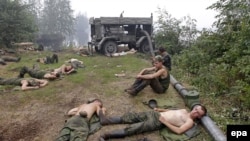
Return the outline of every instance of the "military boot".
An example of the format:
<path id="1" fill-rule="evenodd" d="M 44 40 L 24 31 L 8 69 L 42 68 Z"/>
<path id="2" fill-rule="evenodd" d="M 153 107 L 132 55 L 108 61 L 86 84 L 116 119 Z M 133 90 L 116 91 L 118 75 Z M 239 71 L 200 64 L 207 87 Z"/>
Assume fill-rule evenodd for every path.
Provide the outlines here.
<path id="1" fill-rule="evenodd" d="M 104 133 L 106 134 L 101 135 L 99 141 L 104 141 L 108 139 L 115 138 L 123 138 L 128 135 L 126 134 L 124 129 L 118 129 L 120 130 L 115 130 L 109 133 Z"/>
<path id="2" fill-rule="evenodd" d="M 126 91 L 128 92 L 126 93 L 130 93 L 128 94 L 135 96 L 142 90 L 150 83 L 150 80 L 144 80 L 134 88 Z"/>
<path id="3" fill-rule="evenodd" d="M 5 61 L 4 60 L 0 58 L 0 64 L 5 65 L 6 65 Z"/>
<path id="4" fill-rule="evenodd" d="M 122 123 L 122 121 L 121 117 L 116 116 L 118 117 L 107 117 L 104 115 L 102 110 L 100 110 L 99 113 L 100 121 L 101 125 L 105 125 L 114 124 Z"/>
<path id="5" fill-rule="evenodd" d="M 132 84 L 134 85 L 132 85 L 128 88 L 123 91 L 127 92 L 130 91 L 138 86 L 143 80 L 141 79 L 136 79 L 134 83 Z"/>
<path id="6" fill-rule="evenodd" d="M 51 58 L 52 59 L 52 63 L 55 63 L 53 62 L 58 63 L 59 59 L 58 61 L 58 55 L 57 54 L 53 54 Z"/>
<path id="7" fill-rule="evenodd" d="M 23 68 L 22 66 L 22 70 L 21 68 L 19 75 L 17 76 L 20 78 L 24 78 L 24 75 L 28 72 L 28 68 L 25 66 Z"/>

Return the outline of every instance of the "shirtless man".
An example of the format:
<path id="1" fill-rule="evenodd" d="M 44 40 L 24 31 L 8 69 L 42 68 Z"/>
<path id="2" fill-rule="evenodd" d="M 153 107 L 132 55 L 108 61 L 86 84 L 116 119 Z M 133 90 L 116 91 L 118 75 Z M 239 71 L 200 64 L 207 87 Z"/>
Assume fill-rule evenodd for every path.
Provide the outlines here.
<path id="1" fill-rule="evenodd" d="M 0 78 L 0 85 L 14 85 L 21 86 L 21 89 L 24 90 L 38 89 L 47 85 L 48 83 L 48 81 L 46 80 L 31 78 L 10 78 L 8 79 Z"/>
<path id="2" fill-rule="evenodd" d="M 93 115 L 93 114 L 97 113 L 95 114 L 99 115 L 99 111 L 102 110 L 105 114 L 106 109 L 102 107 L 102 101 L 98 99 L 93 99 L 95 100 L 90 101 L 86 104 L 83 104 L 77 107 L 70 110 L 67 114 L 68 116 L 72 116 L 71 118 L 67 120 L 64 126 L 60 132 L 59 137 L 55 140 L 58 141 L 66 141 L 73 140 L 86 141 L 88 136 L 89 130 L 89 121 Z"/>
<path id="3" fill-rule="evenodd" d="M 188 130 L 189 129 L 194 125 L 194 121 L 195 119 L 199 119 L 206 114 L 207 111 L 205 107 L 201 105 L 196 105 L 190 113 L 186 109 L 172 110 L 155 108 L 154 111 L 145 112 L 139 113 L 127 113 L 120 117 L 108 117 L 110 118 L 105 117 L 101 110 L 99 113 L 99 116 L 101 120 L 101 125 L 116 124 L 121 123 L 126 124 L 130 124 L 129 126 L 123 129 L 115 130 L 111 132 L 107 133 L 105 133 L 100 137 L 100 141 L 104 141 L 111 138 L 120 138 L 140 133 L 158 130 L 167 126 L 168 128 L 177 134 L 181 134 Z"/>
<path id="4" fill-rule="evenodd" d="M 129 88 L 124 90 L 129 94 L 134 96 L 136 95 L 147 86 L 150 85 L 153 90 L 157 93 L 160 94 L 165 93 L 169 86 L 170 80 L 170 75 L 168 71 L 164 65 L 163 64 L 163 58 L 159 55 L 154 57 L 154 66 L 149 68 L 146 68 L 140 71 L 138 75 L 137 74 L 136 79 L 132 86 Z"/>
<path id="5" fill-rule="evenodd" d="M 21 68 L 23 69 L 21 69 L 18 77 L 20 78 L 24 78 L 24 76 L 27 72 L 31 77 L 35 78 L 40 79 L 45 79 L 52 80 L 56 79 L 60 77 L 60 74 L 55 72 L 51 72 L 42 70 L 31 69 L 25 66 L 23 67 Z"/>
<path id="6" fill-rule="evenodd" d="M 63 64 L 63 65 L 56 69 L 54 69 L 53 73 L 54 71 L 54 73 L 65 74 L 67 75 L 71 73 L 76 72 L 76 71 L 72 65 L 67 65 Z"/>

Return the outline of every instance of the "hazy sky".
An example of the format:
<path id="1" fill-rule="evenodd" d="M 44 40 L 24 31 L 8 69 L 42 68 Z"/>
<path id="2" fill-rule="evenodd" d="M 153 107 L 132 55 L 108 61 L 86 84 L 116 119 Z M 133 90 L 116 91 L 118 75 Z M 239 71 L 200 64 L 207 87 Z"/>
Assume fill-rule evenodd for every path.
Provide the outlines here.
<path id="1" fill-rule="evenodd" d="M 79 12 L 86 13 L 88 17 L 95 17 L 97 18 L 103 16 L 103 17 L 108 16 L 119 16 L 122 11 L 124 11 L 123 17 L 149 17 L 152 12 L 155 20 L 157 17 L 156 10 L 157 12 L 157 7 L 164 8 L 174 17 L 178 19 L 188 15 L 197 20 L 197 27 L 200 29 L 204 27 L 208 28 L 212 26 L 212 24 L 215 20 L 214 16 L 216 15 L 216 12 L 212 10 L 206 10 L 206 8 L 218 0 L 71 0 L 72 9 L 77 13 Z"/>

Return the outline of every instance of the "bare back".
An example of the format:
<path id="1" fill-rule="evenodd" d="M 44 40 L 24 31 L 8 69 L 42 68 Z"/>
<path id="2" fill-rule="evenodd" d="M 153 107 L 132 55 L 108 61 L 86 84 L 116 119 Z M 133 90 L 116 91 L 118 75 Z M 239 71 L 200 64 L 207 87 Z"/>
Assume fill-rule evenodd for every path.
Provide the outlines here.
<path id="1" fill-rule="evenodd" d="M 187 111 L 188 110 L 182 109 L 178 110 L 170 110 L 163 112 L 159 113 L 161 114 L 161 118 L 163 118 L 167 121 L 173 125 L 177 127 L 179 127 L 184 124 L 185 124 L 185 122 L 189 119 L 190 119 L 189 115 Z"/>

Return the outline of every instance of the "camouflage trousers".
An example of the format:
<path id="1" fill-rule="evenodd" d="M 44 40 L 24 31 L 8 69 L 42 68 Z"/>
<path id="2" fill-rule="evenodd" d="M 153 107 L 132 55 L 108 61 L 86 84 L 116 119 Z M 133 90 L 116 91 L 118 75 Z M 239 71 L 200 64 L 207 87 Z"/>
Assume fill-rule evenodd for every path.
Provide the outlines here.
<path id="1" fill-rule="evenodd" d="M 48 64 L 58 63 L 58 55 L 57 54 L 53 54 L 50 58 L 50 56 L 46 56 L 45 62 L 43 63 Z"/>
<path id="2" fill-rule="evenodd" d="M 86 141 L 89 133 L 89 122 L 87 118 L 84 118 L 80 116 L 74 116 L 67 120 L 64 126 L 60 132 L 59 137 L 55 140 L 58 141 Z"/>
<path id="3" fill-rule="evenodd" d="M 19 77 L 23 78 L 26 73 L 28 73 L 31 77 L 39 79 L 43 79 L 45 74 L 48 72 L 46 71 L 38 70 L 27 68 L 29 67 L 24 66 L 20 71 Z"/>
<path id="4" fill-rule="evenodd" d="M 71 66 L 75 69 L 82 68 L 86 67 L 80 62 L 78 61 L 75 61 L 71 62 Z"/>
<path id="5" fill-rule="evenodd" d="M 155 111 L 150 111 L 148 112 L 132 113 L 128 113 L 124 114 L 121 118 L 122 118 L 123 123 L 127 124 L 131 124 L 125 128 L 125 131 L 127 135 L 132 135 L 141 133 L 151 131 L 158 130 L 166 126 L 159 121 L 160 113 Z"/>
<path id="6" fill-rule="evenodd" d="M 0 56 L 0 64 L 5 65 L 6 65 L 6 62 L 16 62 L 20 61 L 21 58 L 14 57 L 8 56 Z"/>

